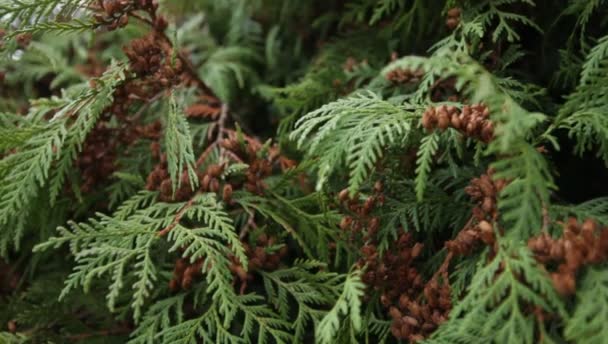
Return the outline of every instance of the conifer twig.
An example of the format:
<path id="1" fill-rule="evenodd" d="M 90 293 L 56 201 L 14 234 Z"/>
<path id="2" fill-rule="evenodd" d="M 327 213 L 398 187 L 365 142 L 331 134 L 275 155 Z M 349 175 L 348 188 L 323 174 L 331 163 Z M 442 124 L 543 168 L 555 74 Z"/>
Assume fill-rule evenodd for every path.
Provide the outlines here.
<path id="1" fill-rule="evenodd" d="M 176 214 L 172 222 L 167 226 L 157 233 L 157 235 L 162 237 L 163 236 L 167 234 L 176 226 L 177 226 L 187 211 L 191 208 L 198 193 L 194 195 L 190 198 L 190 199 Z"/>

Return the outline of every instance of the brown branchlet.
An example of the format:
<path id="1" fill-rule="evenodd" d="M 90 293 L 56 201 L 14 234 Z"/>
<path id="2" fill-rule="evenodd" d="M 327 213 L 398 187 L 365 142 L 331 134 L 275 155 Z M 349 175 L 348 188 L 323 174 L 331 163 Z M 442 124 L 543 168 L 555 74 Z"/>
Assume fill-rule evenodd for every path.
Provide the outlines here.
<path id="1" fill-rule="evenodd" d="M 207 95 L 203 95 L 199 97 L 199 102 L 192 105 L 185 109 L 185 113 L 187 117 L 194 118 L 198 118 L 208 120 L 216 120 L 219 118 L 221 111 L 221 104 L 218 99 Z"/>
<path id="2" fill-rule="evenodd" d="M 501 179 L 495 180 L 493 176 L 495 172 L 490 168 L 486 173 L 477 178 L 473 178 L 470 183 L 464 190 L 476 204 L 472 211 L 473 216 L 470 222 L 457 235 L 453 240 L 449 240 L 445 242 L 445 246 L 448 251 L 456 255 L 469 255 L 481 243 L 490 246 L 495 244 L 494 224 L 498 218 L 497 198 L 500 191 L 506 186 L 507 182 Z"/>

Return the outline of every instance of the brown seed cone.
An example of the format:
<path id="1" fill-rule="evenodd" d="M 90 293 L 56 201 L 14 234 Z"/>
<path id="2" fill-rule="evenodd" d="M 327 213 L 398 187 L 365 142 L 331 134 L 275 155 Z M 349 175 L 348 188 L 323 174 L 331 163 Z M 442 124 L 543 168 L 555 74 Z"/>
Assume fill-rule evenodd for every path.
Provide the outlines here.
<path id="1" fill-rule="evenodd" d="M 446 25 L 448 28 L 448 29 L 452 30 L 454 29 L 459 25 L 460 21 L 458 18 L 450 18 L 446 19 Z"/>
<path id="2" fill-rule="evenodd" d="M 210 181 L 209 186 L 209 190 L 212 192 L 216 193 L 219 191 L 220 187 L 219 180 L 215 178 L 212 178 Z"/>
<path id="3" fill-rule="evenodd" d="M 448 17 L 454 18 L 459 17 L 460 17 L 461 13 L 461 9 L 457 7 L 456 7 L 449 9 L 447 13 Z"/>
<path id="4" fill-rule="evenodd" d="M 230 203 L 232 198 L 233 190 L 232 185 L 228 184 L 226 184 L 223 189 L 222 198 L 223 196 L 223 201 L 226 203 Z"/>
<path id="5" fill-rule="evenodd" d="M 349 198 L 349 190 L 347 189 L 343 189 L 339 194 L 339 200 L 343 202 L 347 201 Z"/>

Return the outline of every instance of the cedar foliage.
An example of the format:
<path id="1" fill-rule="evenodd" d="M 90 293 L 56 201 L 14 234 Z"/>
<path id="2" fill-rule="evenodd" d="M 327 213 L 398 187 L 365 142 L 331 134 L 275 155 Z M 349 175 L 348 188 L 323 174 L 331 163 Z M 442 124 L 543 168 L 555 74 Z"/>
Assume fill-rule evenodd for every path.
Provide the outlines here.
<path id="1" fill-rule="evenodd" d="M 0 0 L 0 343 L 414 343 L 600 343 L 608 339 L 608 189 L 602 186 L 608 166 L 608 32 L 606 0 L 412 0 L 290 1 L 248 0 Z"/>

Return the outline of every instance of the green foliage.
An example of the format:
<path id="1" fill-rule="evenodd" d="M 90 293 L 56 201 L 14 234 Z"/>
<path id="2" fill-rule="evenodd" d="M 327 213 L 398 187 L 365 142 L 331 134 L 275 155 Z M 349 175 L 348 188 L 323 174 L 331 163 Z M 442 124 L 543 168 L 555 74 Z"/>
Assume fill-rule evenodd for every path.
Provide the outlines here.
<path id="1" fill-rule="evenodd" d="M 572 316 L 566 324 L 565 337 L 570 340 L 574 340 L 580 343 L 594 343 L 603 341 L 606 334 L 606 330 L 604 325 L 608 316 L 608 281 L 606 271 L 600 268 L 591 268 L 586 271 L 579 290 L 578 295 L 579 301 Z"/>
<path id="2" fill-rule="evenodd" d="M 173 93 L 169 102 L 169 110 L 167 114 L 165 136 L 165 143 L 167 154 L 167 160 L 168 168 L 172 181 L 172 186 L 174 191 L 182 185 L 182 172 L 186 168 L 189 184 L 194 191 L 198 183 L 194 165 L 195 161 L 192 145 L 192 139 L 187 122 L 181 110 L 179 109 L 175 95 Z"/>
<path id="3" fill-rule="evenodd" d="M 111 27 L 102 20 L 118 2 L 83 0 L 0 0 L 0 92 L 0 343 L 70 342 L 151 344 L 156 343 L 395 343 L 422 339 L 428 343 L 470 343 L 603 342 L 608 312 L 606 262 L 581 267 L 575 276 L 576 293 L 569 298 L 558 295 L 548 272 L 557 270 L 529 251 L 525 243 L 542 232 L 559 237 L 564 222 L 592 220 L 608 226 L 608 204 L 601 161 L 608 167 L 608 48 L 606 0 L 463 0 L 171 1 L 114 15 L 127 26 Z M 474 124 L 460 127 L 452 120 L 439 128 L 423 128 L 421 117 L 426 108 L 448 105 L 459 109 L 475 103 L 487 106 L 493 137 L 480 143 Z M 425 307 L 431 305 L 429 291 L 410 280 L 415 271 L 423 283 L 450 278 L 451 311 L 430 310 L 434 322 L 448 319 L 431 332 L 428 321 L 403 305 L 404 295 Z M 404 275 L 380 280 L 396 257 L 411 253 L 395 249 L 408 236 L 420 251 Z M 467 188 L 471 180 L 489 171 L 504 187 L 497 193 L 496 184 Z M 133 39 L 151 37 L 142 53 Z M 139 53 L 126 59 L 124 49 L 129 46 Z M 147 71 L 131 74 L 131 63 Z M 491 223 L 494 237 L 483 230 Z"/>
<path id="4" fill-rule="evenodd" d="M 256 78 L 256 72 L 253 66 L 259 58 L 255 50 L 246 47 L 234 46 L 220 47 L 207 56 L 206 60 L 199 69 L 200 73 L 205 79 L 221 99 L 227 102 L 231 102 L 236 97 L 236 93 L 245 88 L 247 82 Z"/>
<path id="5" fill-rule="evenodd" d="M 15 1 L 3 1 L 0 5 L 0 16 L 7 25 L 17 22 L 21 25 L 34 24 L 50 18 L 70 18 L 77 10 L 86 6 L 87 2 L 91 2 L 91 0 L 84 1 L 82 0 L 17 0 Z"/>
<path id="6" fill-rule="evenodd" d="M 342 285 L 343 290 L 332 309 L 326 314 L 317 326 L 316 334 L 318 343 L 332 343 L 337 336 L 338 332 L 344 329 L 348 329 L 351 339 L 355 340 L 355 334 L 360 331 L 362 326 L 361 311 L 361 303 L 360 299 L 363 295 L 365 286 L 361 281 L 360 276 L 361 270 L 354 270 L 347 275 Z"/>
<path id="7" fill-rule="evenodd" d="M 160 241 L 159 230 L 169 228 L 168 241 L 174 243 L 169 252 L 182 248 L 184 257 L 191 257 L 192 261 L 204 256 L 212 258 L 214 262 L 207 272 L 209 287 L 209 291 L 224 301 L 229 300 L 224 289 L 229 285 L 229 275 L 226 244 L 230 244 L 232 252 L 243 262 L 247 261 L 243 249 L 234 232 L 231 222 L 212 196 L 203 194 L 186 203 L 155 203 L 146 207 L 151 201 L 152 192 L 136 196 L 119 208 L 113 218 L 99 213 L 99 219 L 92 219 L 87 223 L 70 223 L 70 229 L 59 227 L 60 236 L 51 238 L 45 243 L 37 246 L 35 250 L 39 251 L 69 243 L 71 252 L 75 255 L 77 266 L 66 282 L 61 297 L 65 297 L 73 288 L 82 287 L 87 293 L 90 289 L 93 279 L 107 274 L 111 279 L 107 297 L 108 307 L 113 311 L 126 279 L 132 281 L 132 307 L 136 321 L 140 318 L 142 309 L 158 276 L 158 272 L 154 262 L 154 252 Z M 189 230 L 180 223 L 181 219 L 198 221 L 208 226 Z"/>
<path id="8" fill-rule="evenodd" d="M 307 154 L 318 160 L 318 176 L 317 189 L 321 189 L 331 175 L 340 168 L 349 167 L 349 190 L 353 195 L 366 179 L 376 163 L 383 156 L 383 151 L 392 145 L 397 144 L 406 140 L 417 114 L 386 101 L 381 100 L 379 96 L 372 93 L 362 93 L 327 104 L 303 117 L 296 122 L 296 129 L 292 132 L 291 137 L 297 140 L 299 148 L 306 144 Z"/>
<path id="9" fill-rule="evenodd" d="M 486 0 L 480 2 L 470 9 L 471 22 L 478 24 L 486 29 L 497 20 L 496 26 L 493 29 L 492 40 L 496 42 L 502 36 L 506 36 L 507 41 L 511 42 L 520 40 L 520 36 L 517 32 L 514 24 L 523 24 L 542 32 L 542 29 L 533 21 L 524 15 L 513 12 L 509 12 L 501 9 L 501 6 L 517 3 L 527 4 L 534 7 L 535 4 L 533 0 Z"/>
<path id="10" fill-rule="evenodd" d="M 35 135 L 41 131 L 41 128 L 36 126 L 25 127 L 21 128 L 10 125 L 5 128 L 0 128 L 0 137 L 2 137 L 2 141 L 0 143 L 0 151 L 4 151 L 16 148 L 22 145 L 30 139 Z"/>
<path id="11" fill-rule="evenodd" d="M 278 194 L 269 195 L 265 197 L 258 197 L 248 194 L 239 194 L 234 194 L 237 201 L 251 217 L 256 212 L 260 215 L 273 221 L 282 227 L 296 241 L 309 259 L 321 259 L 326 262 L 330 261 L 329 250 L 329 244 L 337 239 L 338 234 L 336 226 L 339 221 L 339 213 L 329 210 L 322 212 L 314 211 L 319 207 L 318 203 L 324 204 L 321 194 L 312 193 L 303 197 L 288 199 Z"/>
<path id="12" fill-rule="evenodd" d="M 593 47 L 587 56 L 581 70 L 579 83 L 573 93 L 569 95 L 566 103 L 560 111 L 558 126 L 567 130 L 570 136 L 576 140 L 575 152 L 580 154 L 597 149 L 596 155 L 608 163 L 606 152 L 608 125 L 605 118 L 606 102 L 605 92 L 606 70 L 605 62 L 608 61 L 608 36 L 605 36 Z"/>
<path id="13" fill-rule="evenodd" d="M 582 221 L 585 219 L 593 219 L 604 225 L 608 224 L 608 198 L 604 197 L 601 197 L 584 202 L 573 206 L 561 205 L 552 205 L 550 215 L 552 215 L 559 219 L 563 219 L 569 216 L 573 216 Z"/>
<path id="14" fill-rule="evenodd" d="M 538 232 L 542 226 L 542 209 L 548 204 L 551 190 L 555 188 L 552 175 L 547 162 L 540 152 L 528 141 L 535 129 L 546 118 L 542 114 L 528 112 L 517 103 L 513 99 L 509 94 L 503 92 L 492 76 L 475 66 L 471 66 L 471 70 L 461 76 L 463 82 L 471 83 L 469 87 L 472 92 L 474 101 L 483 101 L 490 109 L 492 119 L 496 126 L 495 133 L 496 137 L 487 149 L 488 153 L 504 155 L 501 159 L 493 163 L 492 167 L 496 169 L 495 179 L 503 179 L 509 181 L 508 185 L 502 190 L 499 196 L 499 207 L 503 213 L 503 218 L 509 225 L 509 230 L 517 238 L 522 238 Z"/>
<path id="15" fill-rule="evenodd" d="M 2 253 L 6 254 L 9 244 L 13 243 L 18 247 L 21 238 L 24 234 L 26 219 L 21 214 L 31 212 L 31 205 L 42 188 L 49 188 L 52 203 L 63 184 L 64 178 L 72 162 L 89 132 L 94 126 L 99 115 L 112 102 L 112 94 L 114 90 L 124 77 L 125 70 L 123 66 L 117 64 L 98 80 L 96 87 L 82 92 L 73 98 L 65 98 L 64 102 L 51 121 L 24 142 L 16 154 L 11 155 L 3 160 L 1 175 L 0 190 L 2 194 L 0 198 L 0 224 L 6 228 L 0 237 L 0 245 Z M 71 121 L 69 117 L 77 115 L 76 121 Z"/>
<path id="16" fill-rule="evenodd" d="M 429 343 L 453 342 L 457 343 L 466 342 L 535 343 L 536 322 L 526 310 L 526 303 L 536 305 L 546 311 L 553 312 L 565 317 L 566 313 L 562 301 L 555 291 L 546 273 L 540 269 L 530 253 L 524 248 L 517 249 L 502 247 L 496 257 L 487 265 L 478 269 L 468 288 L 468 293 L 451 312 L 449 320 L 433 336 Z"/>
<path id="17" fill-rule="evenodd" d="M 428 182 L 428 177 L 431 170 L 431 165 L 433 161 L 433 158 L 438 148 L 438 142 L 439 134 L 435 133 L 432 133 L 421 140 L 420 148 L 417 153 L 418 157 L 416 162 L 417 166 L 416 171 L 416 193 L 418 200 L 423 200 L 424 191 Z"/>
<path id="18" fill-rule="evenodd" d="M 323 319 L 327 312 L 322 307 L 332 303 L 341 290 L 341 276 L 331 272 L 324 272 L 325 264 L 315 261 L 297 261 L 289 268 L 263 274 L 265 291 L 269 301 L 278 311 L 280 316 L 284 318 L 289 318 L 290 310 L 290 303 L 293 299 L 297 305 L 297 314 L 293 322 L 294 338 L 297 342 L 303 341 L 307 334 L 307 328 L 310 323 L 316 325 Z"/>
<path id="19" fill-rule="evenodd" d="M 94 20 L 80 18 L 93 0 L 5 0 L 0 3 L 0 18 L 2 18 L 0 24 L 4 27 L 11 27 L 16 29 L 9 32 L 6 39 L 10 39 L 22 34 L 49 33 L 61 34 L 70 33 L 81 33 L 97 29 L 101 25 Z"/>

